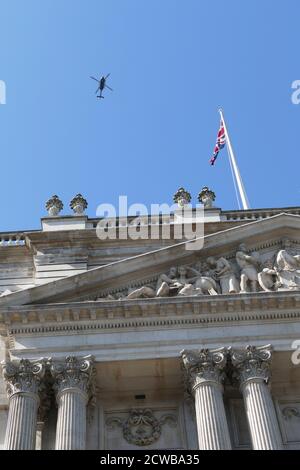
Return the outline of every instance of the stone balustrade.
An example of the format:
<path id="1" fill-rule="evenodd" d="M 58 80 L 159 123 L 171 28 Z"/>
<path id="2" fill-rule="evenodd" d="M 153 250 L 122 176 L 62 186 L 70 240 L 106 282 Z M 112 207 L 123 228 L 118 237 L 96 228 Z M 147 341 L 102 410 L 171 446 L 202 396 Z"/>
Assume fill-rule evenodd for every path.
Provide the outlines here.
<path id="1" fill-rule="evenodd" d="M 237 221 L 252 221 L 264 219 L 277 215 L 284 212 L 285 213 L 296 215 L 300 215 L 300 209 L 296 207 L 294 208 L 267 209 L 242 210 L 228 211 L 221 211 L 221 220 L 232 221 L 232 222 Z"/>
<path id="2" fill-rule="evenodd" d="M 300 207 L 293 207 L 295 208 L 263 209 L 240 210 L 228 211 L 224 211 L 214 208 L 213 210 L 220 212 L 220 221 L 228 221 L 232 222 L 239 221 L 248 221 L 248 222 L 265 219 L 284 212 L 285 213 L 296 215 L 300 215 Z M 174 213 L 168 214 L 147 215 L 139 217 L 139 222 L 142 226 L 161 225 L 173 223 L 174 219 Z M 134 222 L 137 216 L 129 216 L 127 217 L 118 217 L 111 219 L 112 227 L 126 227 Z M 87 221 L 87 228 L 96 228 L 101 219 L 92 218 Z M 196 208 L 191 209 L 191 213 L 195 213 Z M 108 217 L 107 221 L 109 221 Z"/>
<path id="3" fill-rule="evenodd" d="M 25 245 L 25 236 L 22 234 L 15 233 L 12 233 L 8 234 L 0 234 L 0 247 L 19 246 Z"/>

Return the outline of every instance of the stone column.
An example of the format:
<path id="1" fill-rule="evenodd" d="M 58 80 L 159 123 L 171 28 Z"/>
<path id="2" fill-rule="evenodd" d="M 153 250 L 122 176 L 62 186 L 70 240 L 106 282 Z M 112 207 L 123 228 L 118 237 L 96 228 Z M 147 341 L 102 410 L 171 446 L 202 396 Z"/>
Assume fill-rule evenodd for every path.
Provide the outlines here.
<path id="1" fill-rule="evenodd" d="M 244 400 L 253 449 L 256 450 L 271 450 L 282 449 L 282 441 L 275 410 L 271 394 L 267 384 L 270 378 L 270 368 L 272 353 L 271 345 L 260 347 L 248 346 L 243 350 L 231 350 L 231 358 L 232 364 L 235 369 L 232 375 L 238 379 Z"/>
<path id="2" fill-rule="evenodd" d="M 212 450 L 231 449 L 231 444 L 223 400 L 223 392 L 224 368 L 226 364 L 226 360 L 227 352 L 224 347 L 220 349 L 212 350 L 205 349 L 189 351 L 183 350 L 181 353 L 184 367 L 187 374 L 187 381 L 189 390 L 194 393 L 199 446 L 199 450 Z"/>
<path id="3" fill-rule="evenodd" d="M 9 406 L 8 419 L 4 447 L 8 450 L 26 450 L 35 449 L 37 420 L 37 413 L 40 401 L 39 393 L 41 388 L 41 381 L 45 373 L 45 366 L 44 361 L 31 362 L 26 359 L 22 359 L 19 363 L 7 362 L 2 362 L 3 375 L 6 382 L 6 387 L 9 399 Z"/>
<path id="4" fill-rule="evenodd" d="M 86 445 L 86 407 L 91 394 L 91 390 L 93 374 L 93 360 L 91 356 L 87 356 L 83 358 L 79 358 L 72 356 L 68 356 L 64 362 L 52 362 L 51 368 L 51 372 L 54 379 L 54 386 L 58 408 L 58 412 L 55 449 L 60 450 L 84 450 Z"/>

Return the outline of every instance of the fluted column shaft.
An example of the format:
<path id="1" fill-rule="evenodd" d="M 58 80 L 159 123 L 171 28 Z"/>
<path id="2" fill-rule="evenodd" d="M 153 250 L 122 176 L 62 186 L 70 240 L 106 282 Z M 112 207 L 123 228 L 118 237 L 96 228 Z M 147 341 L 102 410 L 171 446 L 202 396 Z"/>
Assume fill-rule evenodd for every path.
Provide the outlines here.
<path id="1" fill-rule="evenodd" d="M 4 448 L 8 450 L 26 450 L 35 449 L 37 421 L 37 414 L 40 401 L 39 394 L 41 386 L 41 381 L 45 372 L 45 366 L 43 361 L 35 362 L 31 362 L 23 359 L 19 362 L 2 362 L 3 373 L 6 384 L 7 393 L 9 398 L 9 409 Z"/>
<path id="2" fill-rule="evenodd" d="M 58 412 L 55 448 L 59 450 L 84 450 L 86 441 L 86 407 L 88 396 L 77 389 L 67 389 L 60 394 L 57 399 L 58 405 Z"/>
<path id="3" fill-rule="evenodd" d="M 197 427 L 198 432 L 199 448 L 205 450 L 212 450 L 231 449 L 231 444 L 223 400 L 222 386 L 219 384 L 211 382 L 204 382 L 200 385 L 198 385 L 195 391 L 195 403 Z"/>
<path id="4" fill-rule="evenodd" d="M 282 448 L 282 441 L 272 398 L 267 385 L 263 380 L 246 381 L 241 387 L 243 395 L 248 422 L 254 450 L 274 450 Z"/>
<path id="5" fill-rule="evenodd" d="M 232 363 L 236 370 L 235 375 L 239 381 L 244 400 L 246 413 L 253 447 L 254 450 L 279 450 L 283 448 L 281 435 L 273 401 L 268 385 L 270 377 L 270 369 L 272 354 L 272 349 L 270 345 L 261 347 L 247 346 L 246 350 L 232 350 L 231 355 Z"/>
<path id="6" fill-rule="evenodd" d="M 53 362 L 51 368 L 51 372 L 54 379 L 54 388 L 56 392 L 56 398 L 58 406 L 58 415 L 56 433 L 56 440 L 55 449 L 60 450 L 84 450 L 86 445 L 86 407 L 91 394 L 91 390 L 93 371 L 93 361 L 91 357 L 77 358 L 73 356 L 68 356 L 64 362 Z"/>
<path id="7" fill-rule="evenodd" d="M 11 396 L 9 403 L 9 409 L 7 426 L 6 431 L 4 447 L 8 450 L 27 450 L 35 448 L 36 433 L 37 417 L 37 413 L 39 400 L 37 396 L 33 394 L 19 393 Z"/>
<path id="8" fill-rule="evenodd" d="M 227 352 L 224 348 L 216 350 L 181 351 L 184 366 L 187 373 L 188 388 L 194 394 L 199 447 L 200 450 L 222 450 L 231 449 L 231 445 L 229 432 L 223 400 L 223 389 L 222 382 L 224 378 L 223 370 L 226 364 L 226 356 Z"/>

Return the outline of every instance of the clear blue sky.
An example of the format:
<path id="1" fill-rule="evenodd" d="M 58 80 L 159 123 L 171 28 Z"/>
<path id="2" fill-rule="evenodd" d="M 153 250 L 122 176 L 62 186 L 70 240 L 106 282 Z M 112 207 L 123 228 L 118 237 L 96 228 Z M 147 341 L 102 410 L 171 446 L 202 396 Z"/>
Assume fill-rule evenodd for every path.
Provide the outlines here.
<path id="1" fill-rule="evenodd" d="M 95 217 L 97 205 L 103 202 L 117 203 L 119 195 L 128 195 L 129 202 L 155 203 L 172 202 L 172 194 L 182 185 L 192 193 L 195 203 L 198 192 L 206 184 L 217 193 L 217 205 L 225 209 L 236 209 L 237 205 L 228 162 L 226 149 L 222 150 L 215 167 L 209 165 L 219 123 L 217 108 L 221 105 L 224 109 L 231 137 L 252 208 L 300 205 L 299 158 L 299 136 L 300 106 L 291 103 L 291 82 L 300 78 L 299 45 L 300 1 L 252 0 L 248 2 L 239 0 L 0 0 L 0 79 L 7 83 L 7 105 L 0 105 L 1 183 L 0 187 L 1 231 L 40 228 L 40 217 L 46 214 L 44 203 L 51 195 L 58 194 L 65 204 L 64 213 L 70 213 L 69 200 L 80 191 L 88 200 L 88 216 Z M 105 100 L 95 99 L 95 83 L 88 76 L 109 73 L 112 92 L 107 91 Z"/>

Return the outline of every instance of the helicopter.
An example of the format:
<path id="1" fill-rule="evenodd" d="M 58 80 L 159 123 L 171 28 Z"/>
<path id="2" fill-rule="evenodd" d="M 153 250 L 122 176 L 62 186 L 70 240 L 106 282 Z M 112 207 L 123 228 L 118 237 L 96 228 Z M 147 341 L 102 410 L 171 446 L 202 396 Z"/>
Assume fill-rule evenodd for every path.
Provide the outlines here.
<path id="1" fill-rule="evenodd" d="M 105 88 L 107 88 L 112 91 L 113 91 L 113 89 L 109 87 L 106 83 L 107 78 L 110 76 L 110 73 L 105 76 L 103 76 L 99 79 L 96 78 L 92 76 L 90 78 L 98 82 L 98 87 L 96 91 L 96 95 L 100 90 L 100 94 L 96 96 L 98 97 L 96 98 L 103 98 L 104 100 L 104 95 L 103 97 L 102 93 Z"/>

